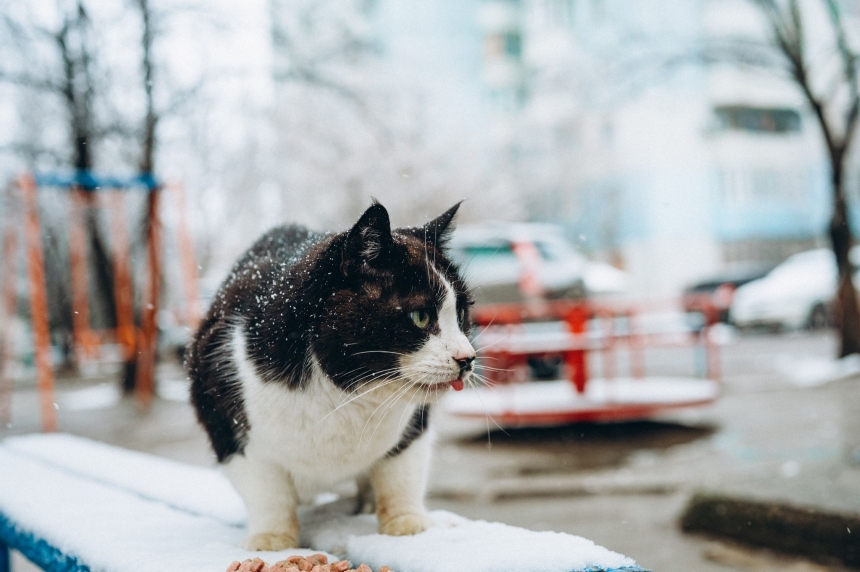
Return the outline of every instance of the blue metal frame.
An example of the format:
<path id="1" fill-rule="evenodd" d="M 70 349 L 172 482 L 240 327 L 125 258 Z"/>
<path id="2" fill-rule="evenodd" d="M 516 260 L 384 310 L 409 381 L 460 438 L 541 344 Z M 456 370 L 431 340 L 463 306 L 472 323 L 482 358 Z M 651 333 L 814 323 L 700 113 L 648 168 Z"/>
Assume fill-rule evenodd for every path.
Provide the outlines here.
<path id="1" fill-rule="evenodd" d="M 76 186 L 88 191 L 118 189 L 129 190 L 136 189 L 150 191 L 160 188 L 161 184 L 151 173 L 143 173 L 126 177 L 95 174 L 90 171 L 81 170 L 62 173 L 35 173 L 35 178 L 38 186 L 45 187 L 58 187 L 65 188 Z"/>
<path id="2" fill-rule="evenodd" d="M 10 572 L 11 570 L 10 551 L 8 546 L 0 540 L 0 572 Z"/>
<path id="3" fill-rule="evenodd" d="M 31 533 L 22 530 L 15 526 L 4 514 L 0 513 L 0 572 L 11 572 L 9 549 L 13 548 L 21 553 L 29 560 L 46 572 L 90 572 L 90 568 L 73 556 L 67 555 L 44 540 L 38 538 Z"/>

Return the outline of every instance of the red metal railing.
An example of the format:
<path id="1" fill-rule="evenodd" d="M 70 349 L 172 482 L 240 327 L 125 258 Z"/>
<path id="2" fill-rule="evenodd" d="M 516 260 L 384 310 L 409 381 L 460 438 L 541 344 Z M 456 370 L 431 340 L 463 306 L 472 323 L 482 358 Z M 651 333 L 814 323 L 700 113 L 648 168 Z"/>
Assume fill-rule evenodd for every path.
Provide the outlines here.
<path id="1" fill-rule="evenodd" d="M 617 376 L 618 350 L 624 348 L 628 350 L 631 374 L 635 378 L 643 378 L 646 372 L 645 352 L 647 348 L 666 347 L 703 347 L 705 354 L 705 376 L 718 381 L 721 375 L 719 348 L 710 332 L 718 317 L 718 308 L 703 296 L 699 301 L 703 309 L 704 326 L 699 329 L 692 328 L 681 332 L 647 332 L 642 326 L 642 315 L 669 310 L 679 310 L 676 301 L 615 302 L 575 301 L 564 300 L 482 305 L 475 308 L 473 318 L 483 338 L 479 344 L 481 356 L 492 363 L 492 368 L 487 368 L 485 374 L 492 382 L 503 383 L 511 381 L 512 373 L 525 367 L 530 358 L 559 357 L 566 366 L 569 379 L 580 393 L 584 393 L 589 377 L 587 354 L 596 352 L 601 356 L 603 377 L 609 379 Z M 526 335 L 523 325 L 530 322 L 552 322 L 563 322 L 567 330 L 560 335 L 545 337 Z M 616 329 L 620 321 L 626 325 L 623 331 Z"/>

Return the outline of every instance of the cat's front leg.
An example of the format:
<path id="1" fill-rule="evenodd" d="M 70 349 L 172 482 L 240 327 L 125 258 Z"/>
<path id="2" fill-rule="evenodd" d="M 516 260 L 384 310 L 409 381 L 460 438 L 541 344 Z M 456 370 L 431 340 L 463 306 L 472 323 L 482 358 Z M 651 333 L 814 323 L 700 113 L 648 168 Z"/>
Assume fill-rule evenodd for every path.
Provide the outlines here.
<path id="1" fill-rule="evenodd" d="M 298 548 L 300 527 L 296 512 L 298 498 L 290 475 L 277 464 L 236 454 L 225 466 L 225 472 L 244 501 L 249 516 L 249 535 L 243 543 L 243 547 L 249 550 L 260 550 L 273 551 L 291 548 Z"/>
<path id="2" fill-rule="evenodd" d="M 373 488 L 371 483 L 369 474 L 363 474 L 356 477 L 357 491 L 357 501 L 355 514 L 375 514 L 376 508 L 376 502 Z"/>
<path id="3" fill-rule="evenodd" d="M 425 433 L 396 455 L 379 460 L 372 468 L 370 476 L 376 498 L 376 512 L 379 523 L 379 532 L 383 534 L 397 536 L 418 534 L 431 526 L 424 505 L 424 497 L 426 489 L 431 443 L 430 435 Z"/>

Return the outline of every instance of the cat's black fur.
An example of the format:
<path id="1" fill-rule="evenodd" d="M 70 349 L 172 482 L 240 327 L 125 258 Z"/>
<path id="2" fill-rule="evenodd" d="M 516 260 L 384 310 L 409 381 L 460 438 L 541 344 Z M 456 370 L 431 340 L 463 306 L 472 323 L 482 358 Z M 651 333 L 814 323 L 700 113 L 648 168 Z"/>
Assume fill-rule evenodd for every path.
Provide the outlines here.
<path id="1" fill-rule="evenodd" d="M 389 352 L 413 352 L 434 332 L 434 327 L 421 331 L 411 325 L 407 316 L 411 310 L 426 309 L 433 315 L 444 294 L 431 267 L 444 276 L 454 287 L 463 331 L 468 330 L 469 293 L 456 268 L 443 252 L 459 203 L 423 227 L 391 230 L 387 210 L 375 202 L 350 230 L 337 234 L 317 234 L 298 226 L 282 226 L 267 232 L 241 257 L 221 287 L 209 311 L 189 347 L 187 367 L 192 381 L 191 396 L 199 420 L 206 429 L 220 463 L 243 451 L 249 427 L 239 385 L 238 371 L 223 350 L 230 328 L 242 322 L 250 359 L 263 382 L 284 384 L 293 391 L 303 391 L 313 357 L 326 375 L 345 392 L 356 390 L 369 381 L 389 378 L 397 366 L 397 356 Z M 390 456 L 404 450 L 427 426 L 428 407 L 419 407 Z"/>

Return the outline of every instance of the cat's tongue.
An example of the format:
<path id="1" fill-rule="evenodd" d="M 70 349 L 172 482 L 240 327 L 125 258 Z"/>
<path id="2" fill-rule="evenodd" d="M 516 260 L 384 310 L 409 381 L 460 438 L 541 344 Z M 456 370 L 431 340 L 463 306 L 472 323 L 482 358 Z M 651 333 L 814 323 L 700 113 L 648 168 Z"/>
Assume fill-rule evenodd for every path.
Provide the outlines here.
<path id="1" fill-rule="evenodd" d="M 464 387 L 464 383 L 462 379 L 457 379 L 450 382 L 450 386 L 456 391 L 461 391 Z"/>

